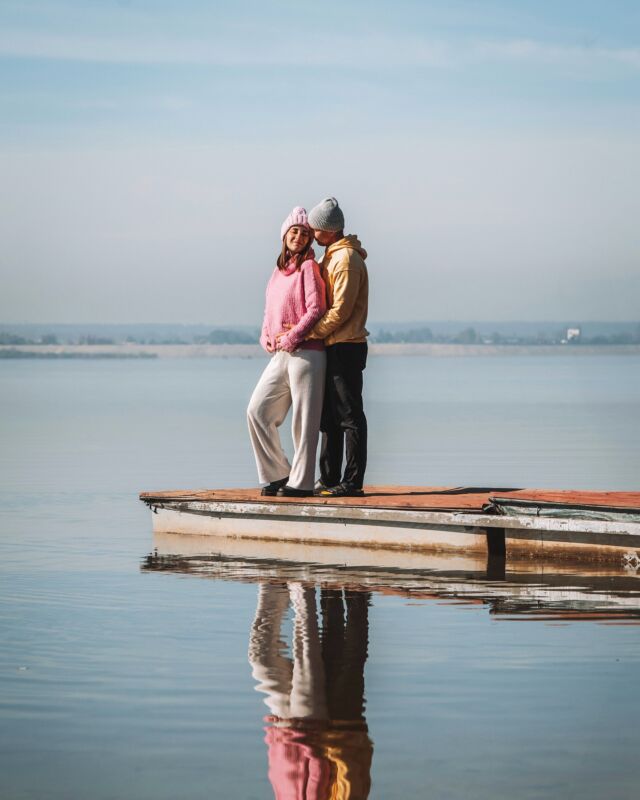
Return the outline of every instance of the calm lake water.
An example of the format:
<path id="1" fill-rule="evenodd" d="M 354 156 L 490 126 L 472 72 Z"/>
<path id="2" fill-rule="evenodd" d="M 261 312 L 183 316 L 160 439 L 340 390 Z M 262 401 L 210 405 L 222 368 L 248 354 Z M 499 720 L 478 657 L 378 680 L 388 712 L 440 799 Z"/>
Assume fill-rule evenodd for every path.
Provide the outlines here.
<path id="1" fill-rule="evenodd" d="M 154 554 L 150 513 L 136 498 L 141 489 L 254 486 L 255 469 L 243 418 L 246 403 L 263 363 L 249 358 L 208 360 L 0 362 L 0 795 L 4 800 L 222 798 L 349 797 L 394 798 L 636 798 L 639 774 L 640 579 L 632 568 L 621 574 L 494 574 L 482 566 L 445 560 L 409 575 L 384 566 L 347 568 L 341 554 L 307 565 L 303 552 L 289 563 L 228 552 L 201 558 L 192 553 Z M 371 444 L 368 482 L 638 490 L 640 470 L 640 357 L 530 357 L 518 358 L 371 358 L 366 375 Z M 278 721 L 295 716 L 296 726 Z"/>

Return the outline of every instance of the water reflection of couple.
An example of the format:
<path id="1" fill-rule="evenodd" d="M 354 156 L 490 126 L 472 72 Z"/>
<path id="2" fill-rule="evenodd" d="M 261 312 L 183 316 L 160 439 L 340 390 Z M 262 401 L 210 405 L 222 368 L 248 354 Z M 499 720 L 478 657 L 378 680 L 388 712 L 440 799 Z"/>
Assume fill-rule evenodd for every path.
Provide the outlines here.
<path id="1" fill-rule="evenodd" d="M 355 496 L 362 494 L 367 452 L 367 425 L 362 402 L 363 373 L 367 357 L 368 275 L 365 260 L 367 255 L 356 236 L 344 234 L 344 216 L 335 198 L 327 198 L 307 213 L 303 207 L 295 207 L 281 227 L 282 249 L 267 287 L 261 344 L 272 356 L 253 393 L 248 408 L 248 424 L 263 495 L 302 497 L 314 494 L 315 462 L 318 439 L 321 430 L 320 478 L 315 487 L 316 493 L 326 496 Z M 291 407 L 294 456 L 291 465 L 282 448 L 278 430 Z M 312 244 L 314 239 L 327 249 L 319 266 L 316 262 Z"/>
<path id="2" fill-rule="evenodd" d="M 369 593 L 321 589 L 322 632 L 319 630 L 316 606 L 316 589 L 299 583 L 279 584 L 264 583 L 260 586 L 257 609 L 250 636 L 249 657 L 257 690 L 266 694 L 265 702 L 270 711 L 265 740 L 268 746 L 269 776 L 277 800 L 365 800 L 369 795 L 372 748 L 364 715 L 364 668 L 367 656 Z M 294 624 L 290 658 L 285 654 L 286 646 L 281 636 L 281 626 L 291 600 L 294 612 Z"/>

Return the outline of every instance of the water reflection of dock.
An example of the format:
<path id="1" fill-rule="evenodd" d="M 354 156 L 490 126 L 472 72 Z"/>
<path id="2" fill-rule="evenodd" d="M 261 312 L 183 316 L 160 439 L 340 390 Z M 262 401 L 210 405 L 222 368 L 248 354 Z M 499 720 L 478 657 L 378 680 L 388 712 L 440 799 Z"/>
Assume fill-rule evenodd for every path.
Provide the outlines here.
<path id="1" fill-rule="evenodd" d="M 378 549 L 312 546 L 285 542 L 265 542 L 157 533 L 154 538 L 155 551 L 143 561 L 143 570 L 172 572 L 213 579 L 247 582 L 299 583 L 331 589 L 395 595 L 414 600 L 449 600 L 458 604 L 485 604 L 497 617 L 525 616 L 535 619 L 597 620 L 603 622 L 627 621 L 631 623 L 640 620 L 640 569 L 631 565 L 624 566 L 585 564 L 575 566 L 560 562 L 507 561 L 499 556 L 431 554 L 416 552 L 400 553 Z"/>
<path id="2" fill-rule="evenodd" d="M 459 614 L 469 607 L 484 607 L 499 620 L 543 620 L 554 623 L 597 622 L 604 624 L 640 624 L 640 575 L 634 566 L 582 565 L 579 569 L 563 562 L 540 563 L 529 560 L 508 563 L 504 556 L 448 555 L 347 547 L 332 547 L 190 535 L 155 534 L 153 552 L 142 562 L 142 571 L 257 584 L 257 608 L 249 634 L 248 660 L 257 691 L 263 695 L 268 711 L 264 727 L 269 779 L 276 797 L 327 800 L 331 798 L 368 799 L 376 730 L 369 732 L 365 707 L 365 667 L 368 655 L 370 611 L 375 612 L 376 595 L 392 595 L 423 603 L 453 604 Z M 283 629 L 293 609 L 293 625 L 289 637 Z"/>
<path id="3" fill-rule="evenodd" d="M 348 498 L 261 498 L 257 490 L 217 490 L 146 492 L 140 498 L 152 508 L 154 532 L 281 541 L 395 549 L 505 555 L 509 558 L 521 558 L 607 561 L 620 564 L 625 558 L 640 561 L 640 493 L 494 489 L 467 487 L 450 488 L 424 487 L 367 487 L 364 497 Z"/>

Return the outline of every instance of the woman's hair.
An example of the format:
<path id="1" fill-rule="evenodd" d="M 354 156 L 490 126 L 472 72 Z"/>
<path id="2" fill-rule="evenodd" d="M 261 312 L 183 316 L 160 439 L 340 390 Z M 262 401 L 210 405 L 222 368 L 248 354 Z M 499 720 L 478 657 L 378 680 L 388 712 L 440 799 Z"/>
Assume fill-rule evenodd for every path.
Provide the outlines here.
<path id="1" fill-rule="evenodd" d="M 286 233 L 282 244 L 282 248 L 277 260 L 277 266 L 280 270 L 284 269 L 291 260 L 295 258 L 295 266 L 296 270 L 299 270 L 301 265 L 307 257 L 312 246 L 313 242 L 313 237 L 310 233 L 307 246 L 300 253 L 292 254 L 288 249 L 286 245 Z"/>

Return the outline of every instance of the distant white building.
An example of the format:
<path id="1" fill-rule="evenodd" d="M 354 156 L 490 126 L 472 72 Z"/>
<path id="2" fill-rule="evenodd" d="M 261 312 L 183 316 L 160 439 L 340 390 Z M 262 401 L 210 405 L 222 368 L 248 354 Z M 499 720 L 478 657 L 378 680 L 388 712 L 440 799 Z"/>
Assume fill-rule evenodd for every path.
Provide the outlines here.
<path id="1" fill-rule="evenodd" d="M 567 342 L 581 338 L 581 328 L 577 327 L 572 328 L 567 328 L 566 334 L 566 338 Z"/>

